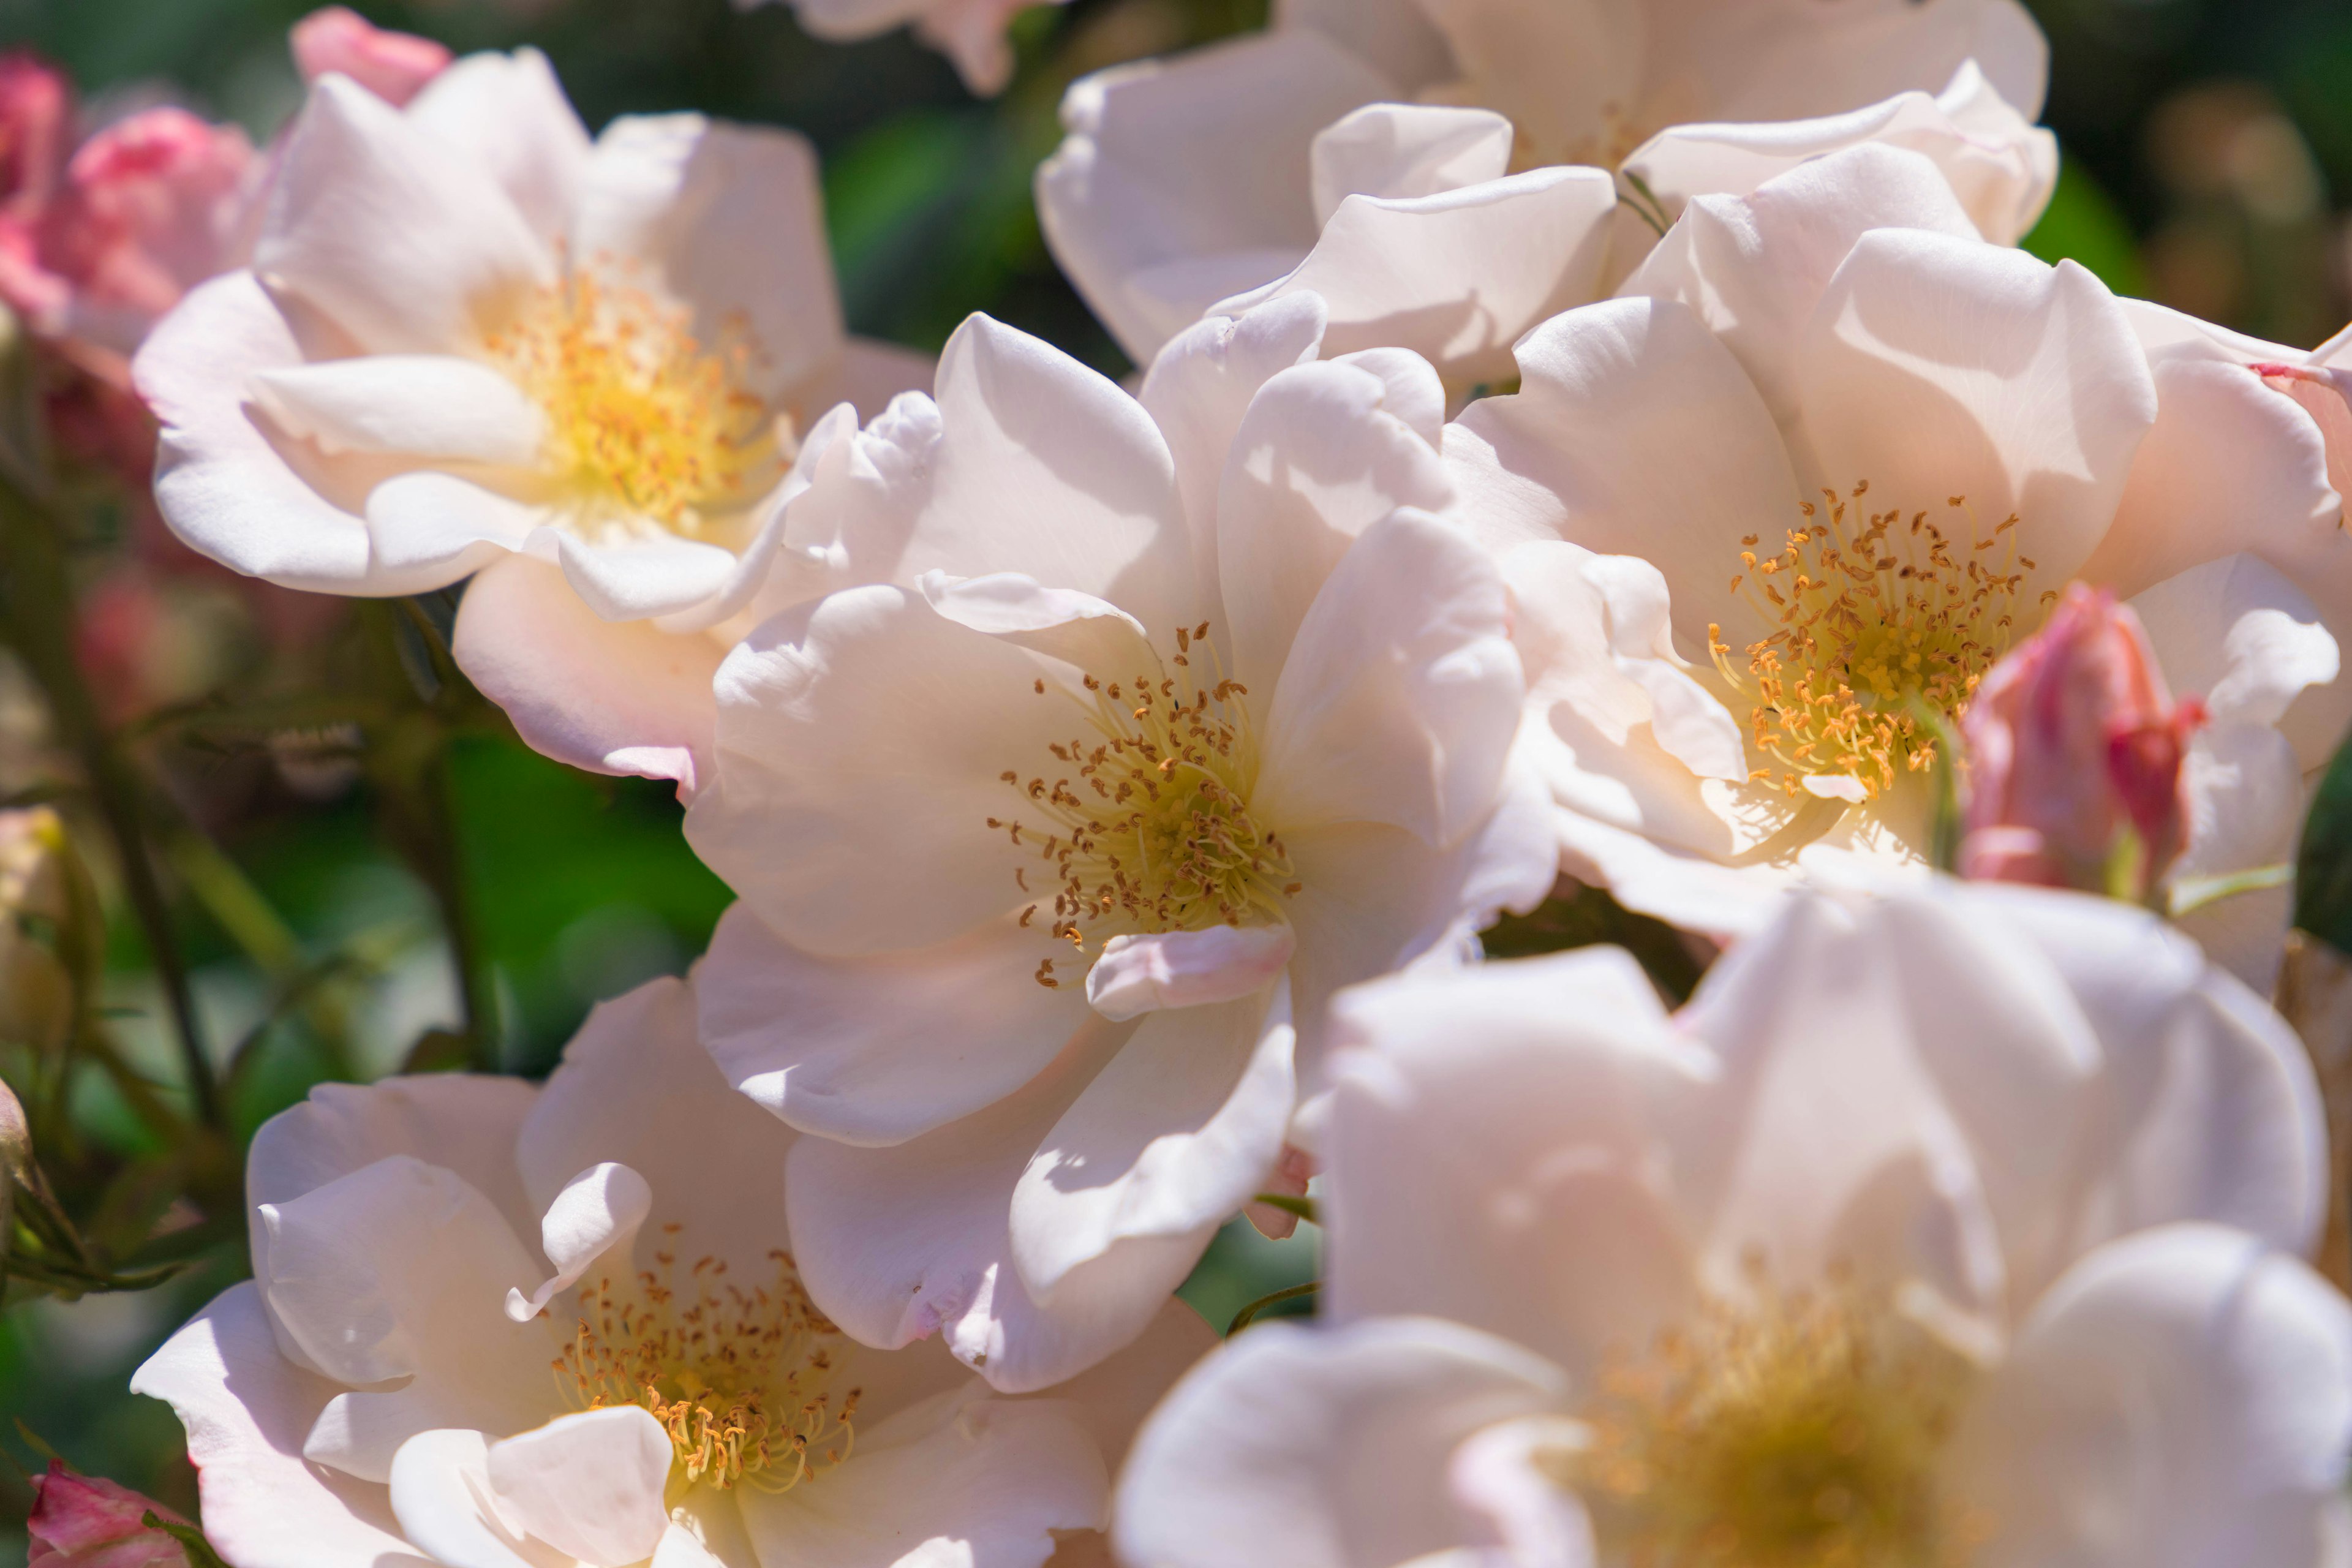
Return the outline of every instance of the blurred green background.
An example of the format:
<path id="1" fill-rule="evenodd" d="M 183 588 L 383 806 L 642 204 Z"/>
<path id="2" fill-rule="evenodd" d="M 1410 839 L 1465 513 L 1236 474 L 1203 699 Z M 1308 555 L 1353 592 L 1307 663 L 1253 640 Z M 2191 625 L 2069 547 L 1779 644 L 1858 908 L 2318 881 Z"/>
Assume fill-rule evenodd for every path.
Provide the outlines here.
<path id="1" fill-rule="evenodd" d="M 383 606 L 344 611 L 304 634 L 301 680 L 237 616 L 227 585 L 200 579 L 171 588 L 171 635 L 140 647 L 124 721 L 175 823 L 173 912 L 211 1049 L 224 1065 L 239 1136 L 322 1079 L 452 1062 L 459 1031 L 508 1071 L 543 1073 L 591 1004 L 656 973 L 679 972 L 705 942 L 727 894 L 683 847 L 677 805 L 658 785 L 587 778 L 526 752 L 478 703 L 443 688 L 425 631 Z M 1029 203 L 1030 171 L 1055 142 L 1060 91 L 1084 71 L 1259 25 L 1265 0 L 1090 0 L 1024 13 L 1016 27 L 1022 68 L 1004 98 L 975 102 L 943 59 L 898 35 L 844 47 L 810 41 L 782 5 L 740 13 L 723 0 L 414 0 L 359 5 L 373 21 L 472 49 L 531 43 L 546 50 L 592 128 L 617 113 L 688 108 L 800 128 L 819 145 L 843 298 L 853 330 L 935 350 L 967 312 L 985 310 L 1118 374 L 1129 368 L 1052 266 Z M 2344 323 L 2352 244 L 2341 204 L 2352 192 L 2352 6 L 2342 0 L 2035 0 L 2055 55 L 2048 117 L 2065 150 L 2060 193 L 2030 248 L 2081 260 L 2114 285 L 2267 338 L 2308 347 Z M 215 1226 L 175 1283 L 152 1291 L 14 1302 L 0 1324 L 0 1561 L 21 1550 L 26 1472 L 49 1449 L 193 1512 L 193 1482 L 169 1412 L 121 1392 L 126 1373 L 175 1322 L 244 1270 L 242 1237 Z M 33 47 L 66 68 L 98 110 L 168 96 L 268 138 L 299 101 L 284 32 L 310 7 L 299 0 L 0 0 L 0 46 Z M 166 1157 L 111 1079 L 93 1073 L 75 1083 L 74 1118 L 89 1130 L 92 1203 L 133 1207 Z M 1312 1275 L 1312 1237 L 1274 1245 L 1237 1226 L 1222 1240 L 1187 1293 L 1221 1327 L 1245 1301 Z M 108 948 L 109 1020 L 130 1068 L 172 1093 L 173 1060 L 141 938 L 119 919 Z M 17 676 L 0 666 L 0 792 L 21 789 L 44 743 Z M 312 710 L 295 697 L 321 683 L 370 693 L 365 711 Z M 142 524 L 100 505 L 92 551 L 117 547 Z M 384 736 L 424 735 L 430 770 L 405 770 Z M 454 914 L 475 957 L 462 984 L 444 933 Z"/>

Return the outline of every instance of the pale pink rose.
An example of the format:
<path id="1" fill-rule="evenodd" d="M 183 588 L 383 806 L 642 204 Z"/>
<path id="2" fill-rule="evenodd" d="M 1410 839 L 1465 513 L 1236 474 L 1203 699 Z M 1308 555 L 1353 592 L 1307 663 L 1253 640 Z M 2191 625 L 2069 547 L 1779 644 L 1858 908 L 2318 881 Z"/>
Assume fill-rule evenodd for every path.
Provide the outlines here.
<path id="1" fill-rule="evenodd" d="M 348 6 L 321 7 L 294 25 L 289 37 L 297 68 L 306 84 L 333 71 L 346 75 L 394 107 L 404 107 L 425 85 L 448 67 L 453 58 L 450 49 L 432 39 L 375 26 Z"/>
<path id="2" fill-rule="evenodd" d="M 184 1568 L 186 1550 L 172 1537 L 142 1522 L 149 1511 L 176 1526 L 189 1523 L 181 1515 L 149 1498 L 104 1478 L 73 1473 L 60 1460 L 52 1460 L 47 1474 L 33 1479 L 36 1500 L 26 1524 L 31 1542 L 27 1568 Z"/>
<path id="3" fill-rule="evenodd" d="M 1971 879 L 2024 882 L 2145 898 L 2184 848 L 2188 826 L 2180 780 L 2189 736 L 2204 721 L 2203 706 L 2195 697 L 2174 702 L 2139 618 L 2109 591 L 2074 584 L 2044 627 L 2003 658 L 1985 678 L 1962 721 L 1969 755 L 1969 805 L 1960 869 Z"/>

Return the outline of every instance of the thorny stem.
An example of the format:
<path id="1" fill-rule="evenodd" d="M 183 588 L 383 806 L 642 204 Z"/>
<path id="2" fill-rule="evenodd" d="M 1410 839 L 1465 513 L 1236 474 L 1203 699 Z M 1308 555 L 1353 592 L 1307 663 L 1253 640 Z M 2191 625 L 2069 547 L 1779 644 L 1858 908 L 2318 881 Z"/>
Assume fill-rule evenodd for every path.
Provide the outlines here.
<path id="1" fill-rule="evenodd" d="M 73 596 L 58 523 L 51 510 L 26 491 L 13 478 L 0 478 L 1 600 L 6 610 L 6 634 L 42 689 L 59 730 L 82 763 L 93 800 L 115 847 L 126 891 L 164 989 L 190 1092 L 200 1121 L 214 1131 L 225 1131 L 224 1110 L 164 892 L 149 852 L 140 780 L 105 725 L 73 653 Z"/>

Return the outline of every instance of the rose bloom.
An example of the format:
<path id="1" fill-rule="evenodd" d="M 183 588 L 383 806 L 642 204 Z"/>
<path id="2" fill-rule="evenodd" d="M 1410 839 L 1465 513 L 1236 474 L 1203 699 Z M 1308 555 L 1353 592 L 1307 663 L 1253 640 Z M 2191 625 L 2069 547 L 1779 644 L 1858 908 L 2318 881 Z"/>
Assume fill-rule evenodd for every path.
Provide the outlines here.
<path id="1" fill-rule="evenodd" d="M 1687 1007 L 1669 1017 L 1632 961 L 1607 948 L 1382 984 L 1343 996 L 1328 1178 L 1329 1263 L 1320 1323 L 1251 1328 L 1179 1385 L 1143 1432 L 1121 1483 L 1116 1545 L 1132 1568 L 1379 1568 L 1404 1563 L 1552 1568 L 1843 1563 L 1991 1568 L 2315 1568 L 2337 1562 L 2352 1522 L 2342 1490 L 2352 1431 L 2352 1305 L 2301 1261 L 2326 1210 L 2326 1152 L 2315 1086 L 2298 1039 L 2260 1000 L 2144 910 L 2070 892 L 1942 883 L 1853 903 L 1808 895 L 1722 959 Z"/>
<path id="2" fill-rule="evenodd" d="M 2352 556 L 2317 426 L 2254 373 L 2210 362 L 2175 362 L 2147 335 L 2172 318 L 2115 298 L 2086 271 L 1981 242 L 1942 177 L 1918 154 L 1874 145 L 1830 155 L 1738 198 L 1699 197 L 1616 300 L 1555 317 L 1519 345 L 1522 390 L 1475 403 L 1446 432 L 1460 516 L 1505 555 L 1532 694 L 1525 745 L 1552 782 L 1566 868 L 1643 910 L 1716 934 L 1751 930 L 1789 880 L 1922 864 L 1936 818 L 1943 734 L 2000 654 L 2039 628 L 2072 578 L 2129 601 L 2173 687 L 2203 696 L 2210 721 L 2188 742 L 2188 845 L 2176 876 L 2224 876 L 2291 859 L 2306 771 L 2325 763 L 2345 725 L 2333 629 L 2352 625 Z M 2276 890 L 2219 901 L 2191 917 L 2199 935 L 2258 988 L 2267 988 L 2284 938 L 2285 893 Z"/>
<path id="3" fill-rule="evenodd" d="M 1436 454 L 1443 396 L 1429 365 L 1396 352 L 1316 363 L 1323 316 L 1311 296 L 1201 326 L 1170 348 L 1136 398 L 1041 342 L 976 317 L 946 347 L 934 398 L 910 396 L 824 456 L 790 511 L 791 540 L 869 584 L 799 606 L 753 632 L 719 669 L 717 780 L 689 808 L 688 839 L 739 894 L 701 973 L 702 1032 L 731 1082 L 811 1137 L 795 1146 L 791 1223 L 817 1305 L 860 1340 L 897 1346 L 934 1331 L 1001 1389 L 1031 1389 L 1072 1374 L 1140 1331 L 1223 1223 L 1274 1176 L 1299 1101 L 1319 1092 L 1323 1005 L 1334 989 L 1414 962 L 1453 963 L 1500 907 L 1529 908 L 1554 880 L 1542 792 L 1507 768 L 1522 691 L 1499 574 L 1472 539 L 1430 515 L 1451 500 Z"/>
<path id="4" fill-rule="evenodd" d="M 457 659 L 535 747 L 578 766 L 695 783 L 710 721 L 709 675 L 777 563 L 775 520 L 797 457 L 841 397 L 881 398 L 927 361 L 845 341 L 824 236 L 813 153 L 795 134 L 679 115 L 617 119 L 593 144 L 540 55 L 474 55 L 437 76 L 401 111 L 338 74 L 320 79 L 284 146 L 252 267 L 202 288 L 159 327 L 136 361 L 137 384 L 164 426 L 155 494 L 167 522 L 189 544 L 236 570 L 291 587 L 373 596 L 429 591 L 476 574 L 456 626 Z"/>
<path id="5" fill-rule="evenodd" d="M 61 1460 L 52 1459 L 46 1474 L 31 1477 L 34 1502 L 25 1528 L 31 1541 L 26 1568 L 187 1568 L 188 1552 L 172 1534 L 143 1523 L 149 1512 L 170 1524 L 185 1527 L 187 1521 L 168 1507 L 105 1478 L 82 1475 L 69 1470 Z"/>
<path id="6" fill-rule="evenodd" d="M 133 1390 L 170 1401 L 187 1428 L 207 1536 L 232 1568 L 352 1568 L 422 1559 L 451 1568 L 771 1568 L 976 1561 L 1033 1568 L 1103 1526 L 1108 1479 L 1142 1412 L 1214 1338 L 1188 1308 L 1164 1300 L 1135 1346 L 1087 1377 L 1034 1398 L 1000 1397 L 934 1345 L 889 1353 L 856 1346 L 810 1303 L 782 1223 L 790 1131 L 726 1087 L 695 1042 L 691 987 L 662 979 L 596 1009 L 543 1089 L 516 1079 L 436 1076 L 320 1089 L 257 1134 L 247 1164 L 255 1279 L 221 1295 L 137 1373 Z"/>
<path id="7" fill-rule="evenodd" d="M 909 24 L 921 42 L 949 56 L 970 91 L 985 97 L 1001 92 L 1009 82 L 1014 61 L 1005 34 L 1012 16 L 1042 0 L 789 0 L 796 21 L 814 37 L 832 42 L 856 42 Z M 747 8 L 764 0 L 737 0 Z"/>
<path id="8" fill-rule="evenodd" d="M 2055 184 L 2055 141 L 2030 124 L 2043 98 L 2047 50 L 2037 26 L 2012 0 L 1635 0 L 1614 5 L 1535 0 L 1287 0 L 1268 33 L 1169 61 L 1118 67 L 1079 81 L 1064 101 L 1066 141 L 1038 174 L 1039 214 L 1055 255 L 1096 312 L 1139 363 L 1204 310 L 1226 313 L 1291 291 L 1316 290 L 1330 304 L 1332 352 L 1400 344 L 1431 358 L 1455 390 L 1511 375 L 1510 345 L 1546 316 L 1603 296 L 1698 193 L 1744 194 L 1809 157 L 1866 141 L 1912 148 L 1937 162 L 1987 237 L 2011 245 L 2032 226 Z"/>

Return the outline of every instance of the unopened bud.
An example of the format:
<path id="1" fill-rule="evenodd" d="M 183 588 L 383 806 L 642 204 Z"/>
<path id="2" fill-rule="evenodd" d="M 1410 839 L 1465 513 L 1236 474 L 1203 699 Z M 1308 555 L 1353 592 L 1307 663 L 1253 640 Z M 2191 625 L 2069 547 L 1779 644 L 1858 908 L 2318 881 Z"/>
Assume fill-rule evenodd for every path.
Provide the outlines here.
<path id="1" fill-rule="evenodd" d="M 451 50 L 432 39 L 377 27 L 346 6 L 330 6 L 312 13 L 292 26 L 289 40 L 298 70 L 306 83 L 331 73 L 342 73 L 394 107 L 404 107 L 452 61 Z"/>
<path id="2" fill-rule="evenodd" d="M 142 1522 L 148 1515 L 185 1529 L 185 1519 L 147 1497 L 104 1478 L 79 1475 L 53 1459 L 47 1474 L 33 1479 L 36 1500 L 26 1523 L 31 1541 L 27 1568 L 184 1568 L 189 1560 L 187 1550 L 171 1534 Z"/>
<path id="3" fill-rule="evenodd" d="M 2073 584 L 2043 629 L 2009 653 L 1981 681 L 1963 720 L 1969 797 L 1958 868 L 1969 878 L 2081 889 L 2143 901 L 2150 896 L 2185 845 L 2186 819 L 2180 794 L 2181 767 L 2189 737 L 2205 717 L 2200 701 L 2172 700 L 2137 616 L 2107 592 Z"/>

